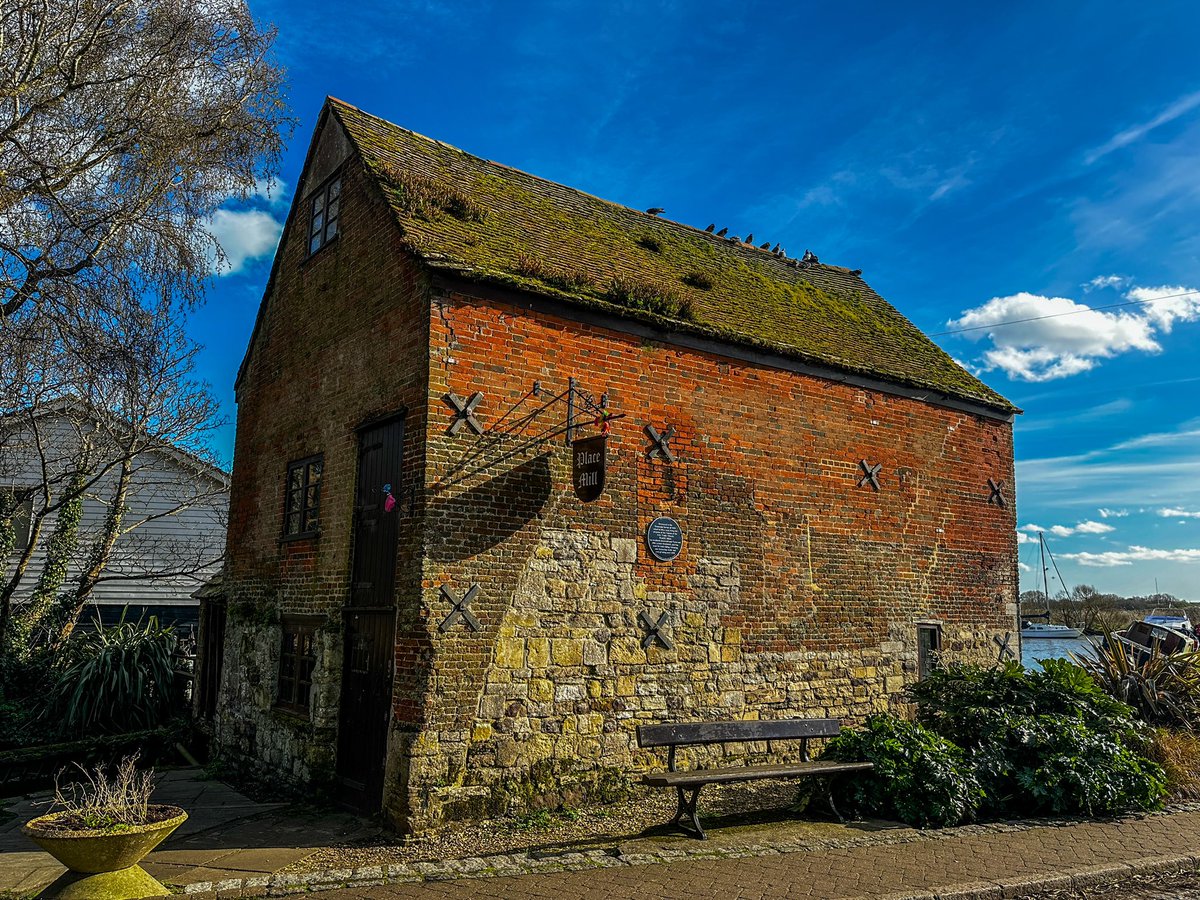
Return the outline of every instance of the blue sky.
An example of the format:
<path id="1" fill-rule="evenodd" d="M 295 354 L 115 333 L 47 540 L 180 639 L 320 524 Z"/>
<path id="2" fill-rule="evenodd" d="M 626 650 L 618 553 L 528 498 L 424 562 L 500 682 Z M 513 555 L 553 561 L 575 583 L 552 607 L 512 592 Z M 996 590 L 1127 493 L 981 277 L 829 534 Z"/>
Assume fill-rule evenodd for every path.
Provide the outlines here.
<path id="1" fill-rule="evenodd" d="M 234 419 L 232 382 L 249 336 L 278 234 L 322 99 L 329 93 L 395 122 L 475 153 L 637 208 L 666 207 L 666 217 L 701 227 L 711 222 L 855 269 L 928 334 L 975 329 L 936 338 L 949 352 L 1027 411 L 1017 424 L 1018 521 L 1025 535 L 1044 528 L 1066 581 L 1132 594 L 1162 590 L 1200 601 L 1200 368 L 1200 282 L 1200 68 L 1194 63 L 1200 8 L 1195 3 L 817 4 L 676 2 L 314 3 L 303 0 L 250 0 L 256 16 L 279 27 L 278 56 L 289 70 L 291 102 L 299 122 L 274 193 L 225 208 L 214 225 L 234 265 L 217 279 L 191 327 L 205 349 L 201 366 Z M 1034 565 L 1036 543 L 1022 543 L 1022 561 Z M 231 455 L 232 425 L 217 450 Z M 994 323 L 1054 315 L 1011 327 Z"/>

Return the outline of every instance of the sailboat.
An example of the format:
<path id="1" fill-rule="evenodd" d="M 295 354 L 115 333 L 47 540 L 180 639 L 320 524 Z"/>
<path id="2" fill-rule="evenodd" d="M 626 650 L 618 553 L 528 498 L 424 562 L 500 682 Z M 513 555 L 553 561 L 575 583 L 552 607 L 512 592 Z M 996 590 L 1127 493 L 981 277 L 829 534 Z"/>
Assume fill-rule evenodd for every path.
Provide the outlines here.
<path id="1" fill-rule="evenodd" d="M 1070 639 L 1082 637 L 1082 630 L 1067 626 L 1044 623 L 1036 623 L 1023 619 L 1021 627 L 1021 638 L 1026 639 Z M 1048 602 L 1049 598 L 1048 585 L 1048 572 L 1046 564 L 1046 547 L 1043 533 L 1039 531 L 1039 544 L 1041 564 L 1043 575 L 1043 595 Z M 1049 619 L 1049 609 L 1037 616 Z"/>

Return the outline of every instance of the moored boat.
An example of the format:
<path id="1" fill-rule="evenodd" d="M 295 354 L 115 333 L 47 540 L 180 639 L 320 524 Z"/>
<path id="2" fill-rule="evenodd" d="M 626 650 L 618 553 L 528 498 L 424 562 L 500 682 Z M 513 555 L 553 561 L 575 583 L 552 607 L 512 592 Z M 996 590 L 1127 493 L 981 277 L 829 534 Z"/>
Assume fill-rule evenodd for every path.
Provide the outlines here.
<path id="1" fill-rule="evenodd" d="M 1063 625 L 1036 623 L 1026 621 L 1022 623 L 1021 634 L 1022 638 L 1048 638 L 1067 639 L 1078 638 L 1082 636 L 1082 630 Z"/>
<path id="2" fill-rule="evenodd" d="M 1200 648 L 1200 641 L 1187 613 L 1183 610 L 1155 609 L 1141 621 L 1133 623 L 1123 631 L 1116 633 L 1116 637 L 1129 647 L 1148 652 L 1154 650 L 1166 654 L 1194 651 Z"/>

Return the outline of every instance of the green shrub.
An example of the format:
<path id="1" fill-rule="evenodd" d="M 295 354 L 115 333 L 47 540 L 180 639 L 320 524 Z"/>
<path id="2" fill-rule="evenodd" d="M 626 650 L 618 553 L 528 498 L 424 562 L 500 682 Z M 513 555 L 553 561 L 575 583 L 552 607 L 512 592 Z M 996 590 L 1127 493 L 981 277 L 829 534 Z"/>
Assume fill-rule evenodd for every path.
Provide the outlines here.
<path id="1" fill-rule="evenodd" d="M 999 709 L 992 720 L 993 733 L 968 755 L 985 793 L 984 810 L 992 815 L 1006 817 L 1043 814 L 1105 816 L 1158 807 L 1167 790 L 1164 770 L 1129 745 L 1120 731 L 1101 731 L 1082 721 L 1058 715 L 1017 715 Z"/>
<path id="2" fill-rule="evenodd" d="M 897 819 L 919 827 L 953 825 L 973 818 L 983 799 L 983 793 L 960 748 L 918 724 L 890 715 L 880 714 L 869 717 L 862 730 L 845 731 L 826 746 L 821 758 L 845 761 L 871 761 L 875 769 L 837 777 L 832 785 L 835 801 L 843 811 Z"/>
<path id="3" fill-rule="evenodd" d="M 66 734 L 77 735 L 128 731 L 158 727 L 175 714 L 173 656 L 177 642 L 173 629 L 159 625 L 156 617 L 152 617 L 144 624 L 121 623 L 108 629 L 99 626 L 97 631 L 72 642 L 73 661 L 62 670 L 50 694 L 45 716 L 61 724 Z"/>
<path id="4" fill-rule="evenodd" d="M 1102 732 L 1130 731 L 1132 710 L 1105 693 L 1085 671 L 1067 660 L 1044 660 L 1042 671 L 1030 672 L 1014 661 L 995 668 L 955 665 L 933 671 L 926 679 L 909 686 L 908 694 L 917 706 L 917 719 L 928 728 L 965 748 L 974 748 L 987 741 L 996 729 L 996 717 L 1047 715 L 1063 716 L 1083 722 Z"/>
<path id="5" fill-rule="evenodd" d="M 825 758 L 873 761 L 876 769 L 865 775 L 844 776 L 835 783 L 835 795 L 850 811 L 892 817 L 916 825 L 950 825 L 976 816 L 1079 815 L 1104 816 L 1159 807 L 1167 789 L 1166 773 L 1148 757 L 1151 738 L 1133 716 L 1133 709 L 1109 695 L 1099 681 L 1079 666 L 1064 660 L 1046 660 L 1039 672 L 1028 672 L 1015 663 L 992 669 L 958 665 L 937 671 L 907 691 L 917 706 L 917 724 L 888 716 L 871 716 L 863 731 L 845 732 L 829 744 Z"/>

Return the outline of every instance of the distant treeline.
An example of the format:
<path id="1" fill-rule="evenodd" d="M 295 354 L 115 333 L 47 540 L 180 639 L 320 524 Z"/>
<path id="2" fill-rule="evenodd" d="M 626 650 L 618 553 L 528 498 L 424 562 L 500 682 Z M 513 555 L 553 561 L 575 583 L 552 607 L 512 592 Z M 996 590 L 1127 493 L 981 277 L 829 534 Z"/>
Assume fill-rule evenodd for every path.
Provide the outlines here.
<path id="1" fill-rule="evenodd" d="M 1048 610 L 1053 622 L 1097 633 L 1125 629 L 1131 622 L 1142 619 L 1146 613 L 1157 608 L 1172 608 L 1186 610 L 1194 625 L 1200 621 L 1200 604 L 1186 601 L 1167 593 L 1128 597 L 1099 591 L 1091 585 L 1076 585 L 1069 594 L 1061 592 L 1049 598 L 1040 590 L 1025 591 L 1020 595 L 1022 620 Z"/>

